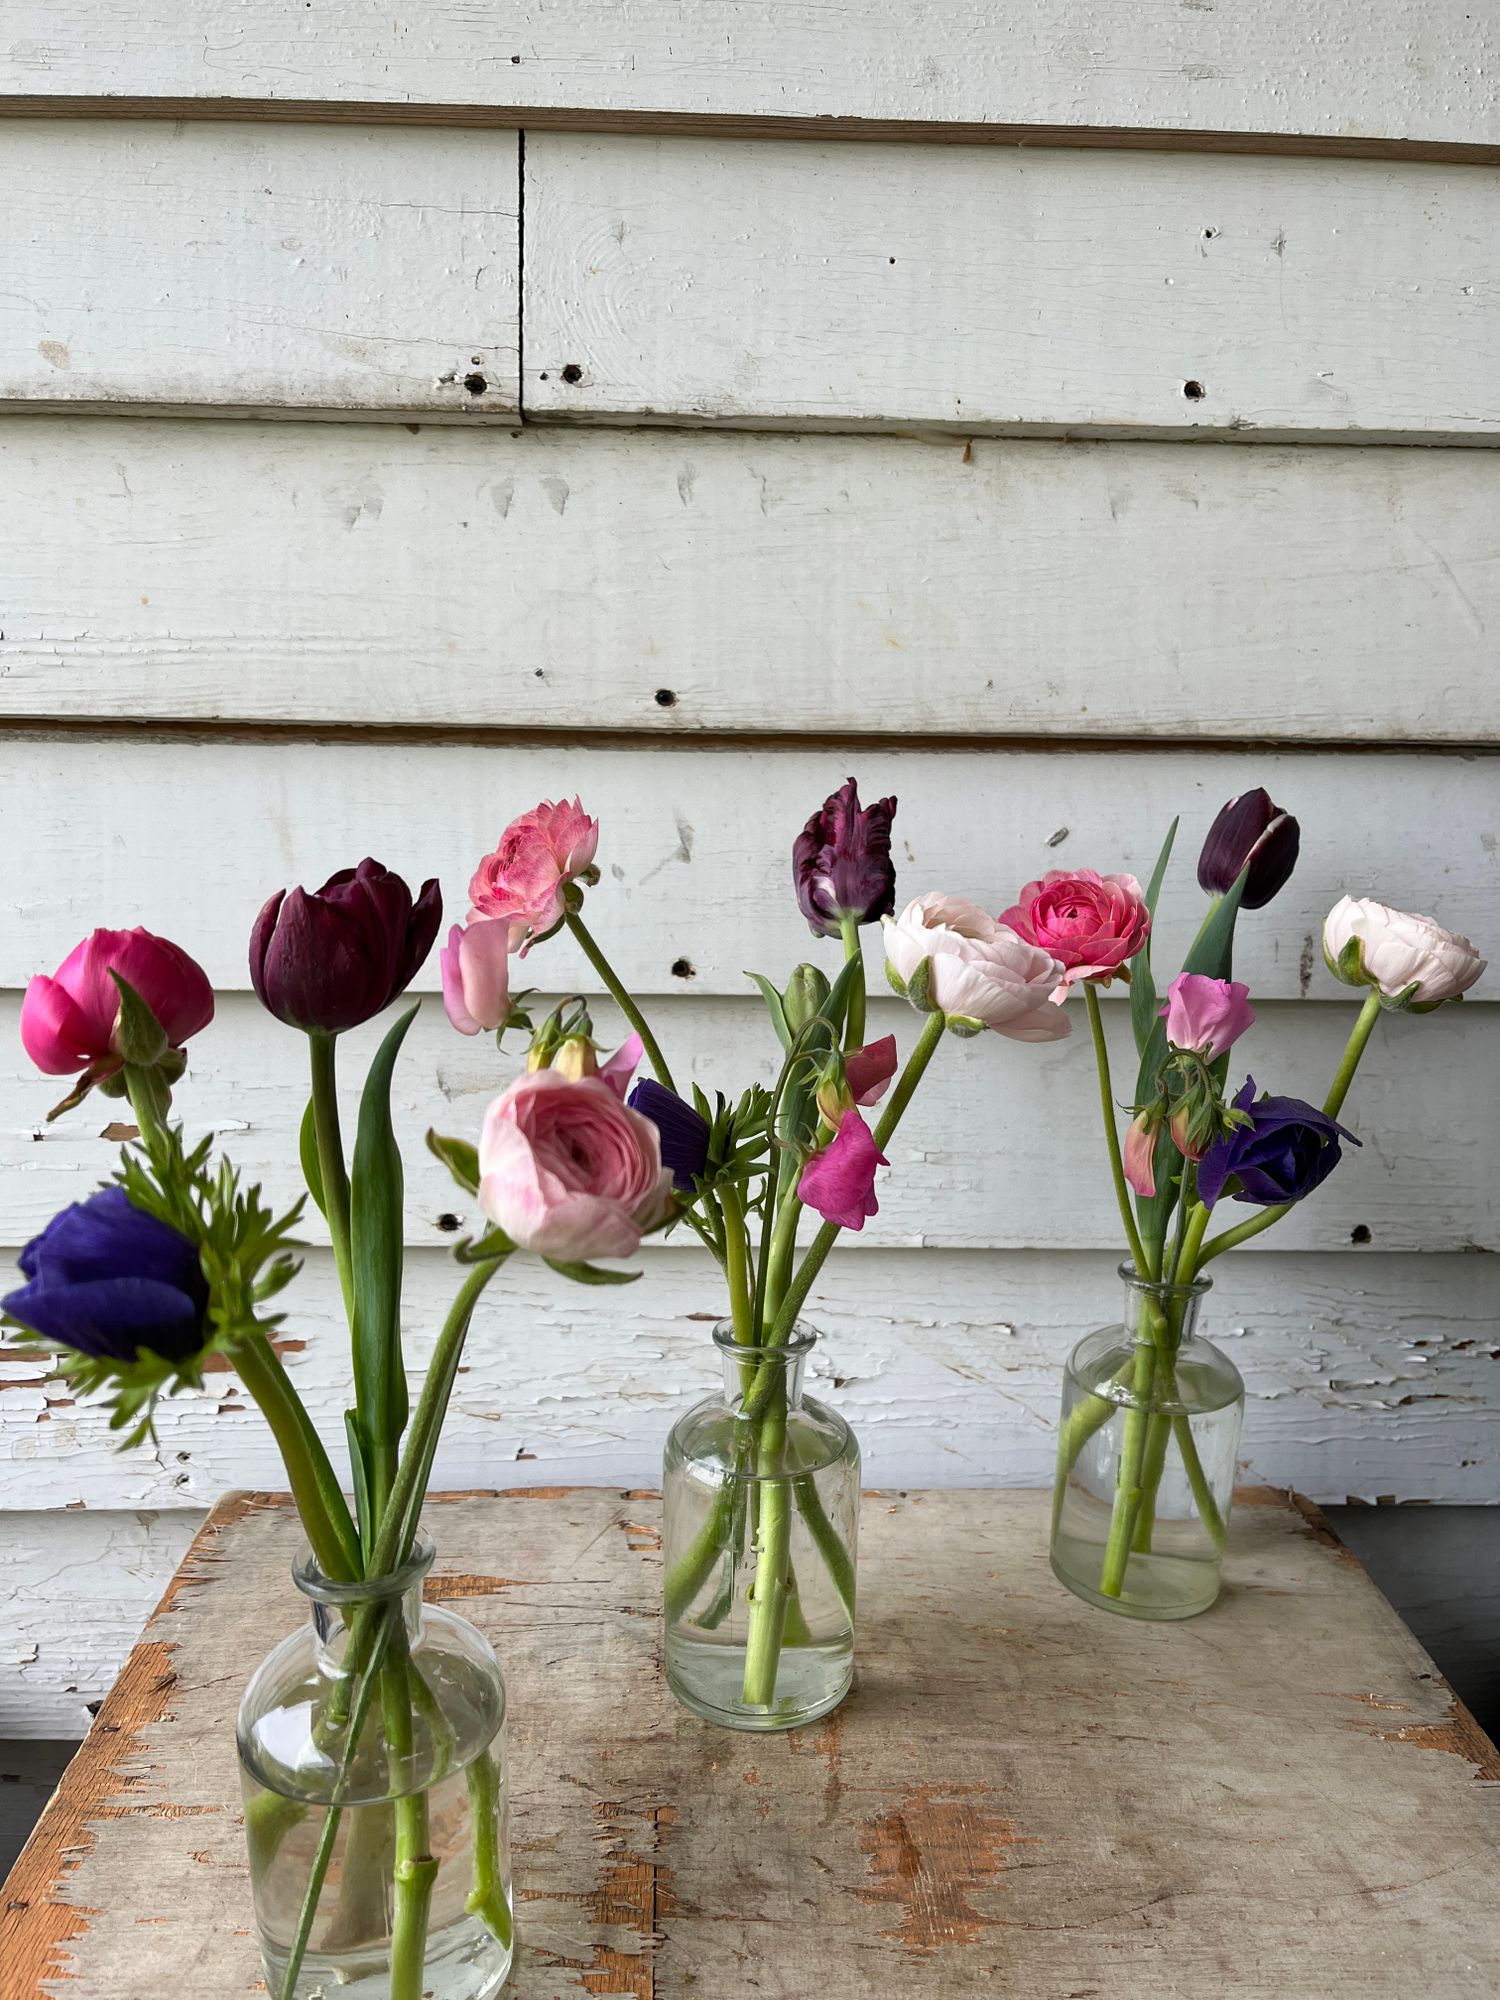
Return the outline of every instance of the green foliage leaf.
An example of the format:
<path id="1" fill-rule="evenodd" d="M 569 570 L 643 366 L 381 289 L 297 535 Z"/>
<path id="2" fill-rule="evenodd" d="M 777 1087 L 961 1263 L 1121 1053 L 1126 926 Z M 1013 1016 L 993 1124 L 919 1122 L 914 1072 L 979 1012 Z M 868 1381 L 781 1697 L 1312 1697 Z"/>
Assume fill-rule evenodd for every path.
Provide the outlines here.
<path id="1" fill-rule="evenodd" d="M 393 1448 L 403 1432 L 409 1410 L 401 1348 L 400 1305 L 403 1262 L 403 1166 L 390 1117 L 390 1093 L 395 1060 L 418 1009 L 414 1005 L 390 1028 L 370 1066 L 361 1100 L 350 1186 L 351 1257 L 354 1296 L 353 1369 L 361 1432 L 373 1448 Z"/>
<path id="2" fill-rule="evenodd" d="M 361 1433 L 359 1416 L 357 1410 L 345 1409 L 344 1420 L 361 1546 L 367 1551 L 372 1545 L 377 1528 L 372 1511 L 367 1448 Z"/>
<path id="3" fill-rule="evenodd" d="M 1138 1052 L 1143 1054 L 1156 1024 L 1158 993 L 1152 968 L 1152 937 L 1148 934 L 1146 944 L 1131 964 L 1130 1008 L 1133 1033 Z M 1154 930 L 1155 916 L 1161 890 L 1180 822 L 1178 818 L 1173 818 L 1150 878 L 1145 899 Z"/>
<path id="4" fill-rule="evenodd" d="M 766 1005 L 779 1042 L 784 1051 L 791 1048 L 792 1034 L 787 1022 L 780 992 L 765 975 L 747 971 L 746 976 L 756 985 Z"/>
<path id="5" fill-rule="evenodd" d="M 310 1098 L 303 1115 L 299 1132 L 299 1158 L 305 1183 L 316 1206 L 326 1217 L 327 1209 L 317 1145 L 315 1109 L 314 1102 Z"/>
<path id="6" fill-rule="evenodd" d="M 639 1271 L 631 1272 L 608 1270 L 580 1261 L 568 1261 L 545 1257 L 543 1261 L 555 1272 L 573 1281 L 587 1285 L 600 1286 L 622 1285 L 634 1282 L 643 1274 Z"/>
<path id="7" fill-rule="evenodd" d="M 477 1149 L 466 1141 L 444 1136 L 429 1128 L 425 1138 L 428 1150 L 443 1163 L 458 1186 L 472 1197 L 477 1194 L 480 1178 Z"/>

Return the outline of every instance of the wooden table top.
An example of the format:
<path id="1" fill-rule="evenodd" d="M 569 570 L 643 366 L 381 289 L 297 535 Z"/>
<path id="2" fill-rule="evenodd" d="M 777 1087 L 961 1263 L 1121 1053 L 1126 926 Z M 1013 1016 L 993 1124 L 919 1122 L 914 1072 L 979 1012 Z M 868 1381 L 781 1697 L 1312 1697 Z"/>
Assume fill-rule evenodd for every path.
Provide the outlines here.
<path id="1" fill-rule="evenodd" d="M 678 1709 L 664 1687 L 660 1657 L 658 1500 L 644 1493 L 581 1489 L 433 1498 L 427 1518 L 439 1552 L 428 1592 L 460 1606 L 496 1643 L 509 1684 L 520 1949 L 515 2000 L 674 2000 L 747 1991 L 770 2000 L 986 1995 L 998 2000 L 1491 2000 L 1500 1986 L 1498 1756 L 1388 1604 L 1311 1508 L 1264 1490 L 1241 1496 L 1232 1529 L 1229 1590 L 1213 1612 L 1183 1625 L 1150 1626 L 1093 1612 L 1061 1590 L 1046 1567 L 1047 1498 L 1015 1490 L 870 1495 L 862 1520 L 859 1683 L 843 1710 L 808 1731 L 754 1739 L 705 1726 Z M 241 1835 L 232 1721 L 247 1673 L 300 1612 L 287 1572 L 299 1530 L 283 1498 L 255 1494 L 222 1501 L 196 1540 L 0 1896 L 0 1992 L 5 2000 L 163 2000 L 233 2000 L 261 1989 Z"/>

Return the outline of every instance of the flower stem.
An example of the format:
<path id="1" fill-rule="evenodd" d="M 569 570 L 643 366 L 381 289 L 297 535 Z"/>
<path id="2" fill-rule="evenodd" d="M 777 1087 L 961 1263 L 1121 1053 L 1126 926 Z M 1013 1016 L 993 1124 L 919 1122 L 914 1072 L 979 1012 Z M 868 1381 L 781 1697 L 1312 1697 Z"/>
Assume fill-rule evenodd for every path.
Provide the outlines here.
<path id="1" fill-rule="evenodd" d="M 1134 1216 L 1128 1187 L 1125 1178 L 1113 1096 L 1109 1055 L 1096 988 L 1092 982 L 1084 982 L 1084 991 L 1094 1048 L 1106 1142 L 1117 1201 L 1133 1263 L 1143 1278 L 1152 1276 Z"/>
<path id="2" fill-rule="evenodd" d="M 658 1044 L 637 1004 L 620 981 L 602 950 L 578 914 L 569 912 L 565 918 L 565 922 L 613 999 L 640 1038 L 657 1080 L 666 1088 L 675 1091 L 676 1087 Z"/>
<path id="3" fill-rule="evenodd" d="M 491 1755 L 487 1750 L 469 1764 L 466 1775 L 474 1853 L 473 1889 L 466 1900 L 466 1911 L 479 1916 L 502 1947 L 509 1949 L 513 1941 L 514 1931 L 512 1912 L 506 1895 L 498 1839 L 500 1778 Z"/>
<path id="4" fill-rule="evenodd" d="M 866 986 L 863 968 L 863 956 L 859 922 L 854 917 L 844 916 L 839 920 L 846 962 L 860 962 L 860 973 L 851 981 L 846 1010 L 845 1050 L 852 1051 L 863 1047 L 866 1030 Z"/>
<path id="5" fill-rule="evenodd" d="M 753 1338 L 753 1307 L 749 1258 L 749 1245 L 744 1212 L 738 1187 L 726 1180 L 719 1189 L 725 1228 L 725 1256 L 724 1263 L 730 1298 L 731 1315 L 737 1341 L 748 1344 Z"/>
<path id="6" fill-rule="evenodd" d="M 298 1511 L 320 1568 L 330 1577 L 341 1582 L 355 1581 L 362 1573 L 358 1535 L 334 1470 L 306 1409 L 269 1341 L 257 1332 L 235 1347 L 231 1358 L 245 1386 L 265 1415 L 282 1456 Z"/>
<path id="7" fill-rule="evenodd" d="M 322 1030 L 308 1032 L 314 1126 L 323 1208 L 327 1220 L 347 1318 L 352 1329 L 354 1313 L 354 1295 L 351 1254 L 350 1189 L 341 1136 L 336 1079 L 336 1037 Z"/>
<path id="8" fill-rule="evenodd" d="M 787 1606 L 791 1519 L 789 1483 L 782 1477 L 787 1428 L 787 1386 L 783 1367 L 781 1379 L 761 1422 L 757 1441 L 755 1470 L 759 1486 L 759 1516 L 756 1537 L 757 1558 L 751 1597 L 742 1696 L 745 1706 L 768 1708 L 773 1706 Z"/>
<path id="9" fill-rule="evenodd" d="M 394 1796 L 395 1847 L 392 1929 L 390 1957 L 390 2000 L 422 2000 L 425 1984 L 426 1941 L 431 1898 L 439 1864 L 430 1851 L 430 1829 L 427 1793 L 423 1790 Z M 385 1742 L 395 1784 L 399 1786 L 408 1775 L 414 1754 L 413 1716 L 402 1658 L 386 1665 L 381 1676 Z"/>

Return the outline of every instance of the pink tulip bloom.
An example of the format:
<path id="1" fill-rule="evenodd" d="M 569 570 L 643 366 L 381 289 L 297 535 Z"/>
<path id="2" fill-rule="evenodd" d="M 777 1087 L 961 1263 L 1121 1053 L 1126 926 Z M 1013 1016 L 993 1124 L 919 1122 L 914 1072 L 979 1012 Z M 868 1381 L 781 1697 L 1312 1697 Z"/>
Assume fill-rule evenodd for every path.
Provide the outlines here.
<path id="1" fill-rule="evenodd" d="M 496 850 L 481 861 L 470 883 L 471 918 L 504 919 L 509 925 L 511 946 L 525 951 L 534 939 L 553 929 L 565 916 L 564 891 L 568 884 L 592 865 L 598 842 L 598 822 L 588 817 L 576 796 L 573 802 L 544 802 L 512 823 L 502 835 Z"/>
<path id="2" fill-rule="evenodd" d="M 895 1035 L 889 1035 L 846 1055 L 844 1060 L 846 1084 L 855 1105 L 872 1106 L 883 1097 L 897 1070 L 897 1049 Z"/>
<path id="3" fill-rule="evenodd" d="M 1194 1051 L 1209 1060 L 1225 1054 L 1253 1023 L 1256 1016 L 1248 1001 L 1248 985 L 1190 973 L 1181 973 L 1169 986 L 1167 1004 L 1157 1011 L 1167 1022 L 1167 1039 L 1174 1047 Z"/>
<path id="4" fill-rule="evenodd" d="M 174 1051 L 211 1021 L 214 1011 L 214 993 L 202 968 L 180 947 L 139 927 L 129 930 L 96 929 L 68 955 L 55 974 L 31 979 L 21 1007 L 21 1039 L 30 1058 L 45 1075 L 66 1075 L 92 1069 L 100 1078 L 119 1072 L 124 1062 L 115 1042 L 121 999 L 111 972 L 117 972 L 146 1002 Z"/>
<path id="5" fill-rule="evenodd" d="M 662 1165 L 657 1126 L 619 1101 L 612 1086 L 596 1076 L 573 1081 L 548 1068 L 523 1074 L 488 1107 L 479 1144 L 479 1204 L 485 1215 L 521 1248 L 566 1261 L 633 1255 L 644 1233 L 666 1219 L 673 1205 L 671 1174 Z"/>
<path id="6" fill-rule="evenodd" d="M 888 963 L 906 988 L 925 960 L 928 966 L 928 995 L 932 1005 L 953 1017 L 975 1020 L 1009 1038 L 1030 1042 L 1060 1040 L 1071 1031 L 1066 1015 L 1047 1005 L 1065 968 L 1050 953 L 1031 944 L 963 898 L 931 892 L 909 903 L 898 918 L 882 920 Z"/>
<path id="7" fill-rule="evenodd" d="M 861 1230 L 867 1218 L 879 1212 L 874 1190 L 875 1168 L 889 1164 L 857 1110 L 847 1110 L 831 1143 L 803 1166 L 796 1191 L 803 1203 L 817 1211 L 826 1222 L 855 1231 Z"/>
<path id="8" fill-rule="evenodd" d="M 1025 885 L 1016 904 L 1002 913 L 999 921 L 1056 958 L 1066 970 L 1055 1000 L 1064 998 L 1068 987 L 1080 980 L 1107 980 L 1143 947 L 1150 930 L 1150 918 L 1138 881 L 1129 874 L 1100 875 L 1089 868 L 1071 872 L 1058 870 Z"/>
<path id="9" fill-rule="evenodd" d="M 466 926 L 454 925 L 439 955 L 444 1005 L 450 1021 L 459 1032 L 470 1036 L 502 1028 L 510 1013 L 509 968 L 510 949 L 508 924 L 495 919 L 479 919 Z"/>
<path id="10" fill-rule="evenodd" d="M 1149 1112 L 1142 1112 L 1133 1121 L 1128 1129 L 1123 1150 L 1123 1169 L 1125 1178 L 1136 1194 L 1144 1198 L 1154 1197 L 1156 1191 L 1153 1167 L 1153 1158 L 1159 1126 Z"/>

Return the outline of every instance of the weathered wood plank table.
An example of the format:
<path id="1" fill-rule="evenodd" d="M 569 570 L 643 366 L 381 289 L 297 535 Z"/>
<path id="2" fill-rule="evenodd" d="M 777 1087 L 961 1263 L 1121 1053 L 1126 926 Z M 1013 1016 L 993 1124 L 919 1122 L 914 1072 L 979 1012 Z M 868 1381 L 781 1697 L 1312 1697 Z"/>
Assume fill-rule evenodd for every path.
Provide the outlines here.
<path id="1" fill-rule="evenodd" d="M 497 1644 L 510 1686 L 521 1950 L 515 2000 L 750 1994 L 781 2000 L 986 1994 L 998 2000 L 1209 2000 L 1490 2000 L 1500 1987 L 1500 1762 L 1409 1632 L 1313 1511 L 1264 1491 L 1246 1495 L 1235 1518 L 1229 1591 L 1214 1612 L 1188 1624 L 1154 1628 L 1091 1612 L 1057 1587 L 1046 1566 L 1046 1498 L 1021 1492 L 876 1494 L 865 1502 L 859 1686 L 841 1712 L 809 1732 L 752 1739 L 709 1728 L 678 1711 L 664 1688 L 659 1650 L 657 1502 L 648 1494 L 577 1490 L 435 1499 L 428 1513 L 440 1554 L 430 1593 L 461 1603 Z M 240 1832 L 232 1718 L 247 1671 L 298 1611 L 286 1572 L 299 1534 L 277 1497 L 239 1495 L 217 1507 L 135 1650 L 0 1899 L 0 1991 L 5 1999 L 226 2000 L 260 1990 Z"/>

